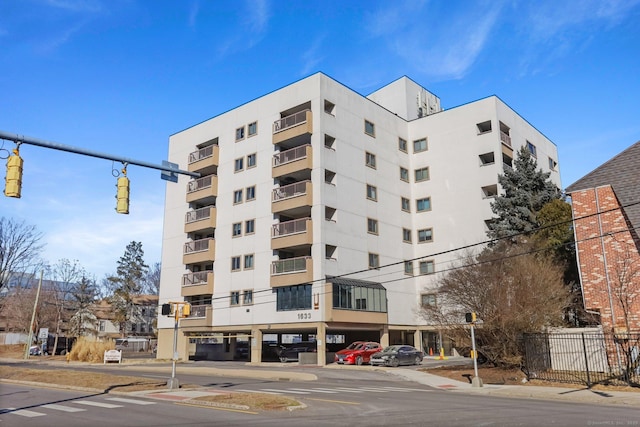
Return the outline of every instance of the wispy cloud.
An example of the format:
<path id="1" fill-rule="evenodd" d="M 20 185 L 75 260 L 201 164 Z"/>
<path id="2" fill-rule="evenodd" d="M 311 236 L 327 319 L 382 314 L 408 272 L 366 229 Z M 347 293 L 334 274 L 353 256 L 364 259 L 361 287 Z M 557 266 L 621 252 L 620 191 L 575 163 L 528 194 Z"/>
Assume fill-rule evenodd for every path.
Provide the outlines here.
<path id="1" fill-rule="evenodd" d="M 370 36 L 384 38 L 392 52 L 421 72 L 432 77 L 446 79 L 458 79 L 464 77 L 483 50 L 502 10 L 501 2 L 492 3 L 492 8 L 483 7 L 482 4 L 471 5 L 450 14 L 445 21 L 432 19 L 428 2 L 403 2 L 374 12 L 366 19 L 371 23 L 368 29 Z"/>
<path id="2" fill-rule="evenodd" d="M 220 56 L 224 56 L 233 53 L 243 51 L 250 49 L 259 43 L 266 36 L 270 17 L 270 9 L 268 0 L 247 0 L 244 4 L 245 7 L 241 10 L 238 31 L 231 35 L 218 46 L 218 51 Z"/>
<path id="3" fill-rule="evenodd" d="M 62 9 L 73 12 L 90 12 L 94 13 L 102 10 L 102 4 L 100 0 L 45 0 L 45 4 L 51 7 Z"/>
<path id="4" fill-rule="evenodd" d="M 188 22 L 189 27 L 194 28 L 196 25 L 197 18 L 200 10 L 200 5 L 199 1 L 193 1 L 191 4 L 189 9 Z"/>
<path id="5" fill-rule="evenodd" d="M 325 37 L 324 34 L 320 36 L 316 37 L 311 46 L 305 51 L 303 53 L 301 57 L 303 65 L 301 72 L 301 76 L 305 76 L 316 69 L 318 64 L 321 63 L 324 58 L 320 51 Z"/>

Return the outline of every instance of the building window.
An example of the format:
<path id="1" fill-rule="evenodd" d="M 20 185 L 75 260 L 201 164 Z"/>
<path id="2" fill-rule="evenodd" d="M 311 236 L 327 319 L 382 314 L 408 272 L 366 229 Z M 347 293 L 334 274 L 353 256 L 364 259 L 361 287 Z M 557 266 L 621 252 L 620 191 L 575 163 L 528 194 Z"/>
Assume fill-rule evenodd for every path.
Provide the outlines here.
<path id="1" fill-rule="evenodd" d="M 327 100 L 324 100 L 324 112 L 333 116 L 335 116 L 335 104 Z"/>
<path id="2" fill-rule="evenodd" d="M 367 152 L 365 154 L 366 162 L 366 166 L 376 169 L 376 157 L 374 154 Z"/>
<path id="3" fill-rule="evenodd" d="M 428 242 L 432 242 L 433 240 L 433 229 L 430 228 L 426 229 L 418 230 L 418 241 L 421 243 Z"/>
<path id="4" fill-rule="evenodd" d="M 243 190 L 238 190 L 234 191 L 234 204 L 242 203 L 243 199 Z"/>
<path id="5" fill-rule="evenodd" d="M 336 259 L 336 255 L 337 247 L 333 245 L 325 245 L 325 258 L 328 259 Z"/>
<path id="6" fill-rule="evenodd" d="M 387 312 L 387 304 L 386 289 L 377 286 L 337 283 L 333 283 L 332 290 L 332 297 L 333 301 L 332 308 L 337 309 L 356 310 L 374 312 Z"/>
<path id="7" fill-rule="evenodd" d="M 335 137 L 330 136 L 325 134 L 324 142 L 325 148 L 331 149 L 335 149 Z"/>
<path id="8" fill-rule="evenodd" d="M 410 212 L 410 200 L 407 198 L 401 197 L 401 208 L 403 211 Z"/>
<path id="9" fill-rule="evenodd" d="M 495 162 L 495 157 L 494 152 L 490 152 L 479 155 L 479 157 L 481 166 L 487 165 L 496 163 Z"/>
<path id="10" fill-rule="evenodd" d="M 256 220 L 253 219 L 245 221 L 245 234 L 253 234 L 255 231 L 255 221 Z"/>
<path id="11" fill-rule="evenodd" d="M 232 306 L 236 306 L 240 304 L 240 292 L 238 291 L 231 291 L 230 296 L 230 305 Z"/>
<path id="12" fill-rule="evenodd" d="M 491 132 L 492 128 L 492 124 L 490 120 L 481 123 L 477 123 L 476 126 L 477 126 L 478 134 L 481 134 Z"/>
<path id="13" fill-rule="evenodd" d="M 257 134 L 257 122 L 253 122 L 249 124 L 248 124 L 247 128 L 248 132 L 248 136 L 250 137 Z"/>
<path id="14" fill-rule="evenodd" d="M 405 261 L 404 264 L 404 273 L 408 275 L 413 275 L 413 261 Z"/>
<path id="15" fill-rule="evenodd" d="M 377 236 L 378 232 L 378 221 L 374 219 L 368 218 L 367 221 L 367 227 L 368 233 L 376 234 Z"/>
<path id="16" fill-rule="evenodd" d="M 337 210 L 334 208 L 326 206 L 325 209 L 325 220 L 329 221 L 336 222 L 336 216 Z"/>
<path id="17" fill-rule="evenodd" d="M 528 141 L 526 141 L 526 145 L 527 149 L 531 154 L 534 158 L 537 158 L 537 150 L 535 145 Z"/>
<path id="18" fill-rule="evenodd" d="M 404 153 L 408 152 L 407 143 L 406 139 L 400 138 L 398 140 L 398 149 L 401 151 L 406 152 Z"/>
<path id="19" fill-rule="evenodd" d="M 336 173 L 327 169 L 325 169 L 325 182 L 328 184 L 335 185 L 336 183 Z"/>
<path id="20" fill-rule="evenodd" d="M 557 162 L 553 159 L 550 157 L 548 158 L 549 168 L 551 170 L 556 170 L 557 164 Z"/>
<path id="21" fill-rule="evenodd" d="M 498 189 L 497 184 L 492 184 L 494 185 L 485 186 L 481 188 L 483 198 L 492 198 L 497 196 L 498 194 Z"/>
<path id="22" fill-rule="evenodd" d="M 305 284 L 304 285 L 300 285 L 280 287 L 274 288 L 272 292 L 276 293 L 276 311 L 285 311 L 298 310 L 311 309 L 312 305 L 312 284 Z"/>
<path id="23" fill-rule="evenodd" d="M 237 237 L 242 235 L 242 224 L 240 223 L 234 223 L 232 226 L 232 237 Z"/>
<path id="24" fill-rule="evenodd" d="M 414 153 L 425 151 L 428 149 L 427 142 L 427 138 L 423 138 L 418 140 L 413 141 L 413 149 Z"/>
<path id="25" fill-rule="evenodd" d="M 415 182 L 425 181 L 430 179 L 429 173 L 429 169 L 430 168 L 427 167 L 423 168 L 417 169 L 414 171 L 415 175 Z"/>
<path id="26" fill-rule="evenodd" d="M 255 194 L 256 188 L 255 186 L 251 186 L 246 188 L 246 199 L 247 201 L 256 199 L 255 198 Z"/>
<path id="27" fill-rule="evenodd" d="M 240 265 L 241 259 L 240 261 L 240 256 L 236 256 L 231 258 L 231 270 L 233 271 L 237 271 L 241 269 L 241 263 Z"/>
<path id="28" fill-rule="evenodd" d="M 99 323 L 99 332 L 104 332 L 106 327 L 106 322 L 104 320 L 100 320 Z"/>
<path id="29" fill-rule="evenodd" d="M 244 168 L 244 159 L 242 158 L 237 158 L 239 159 L 235 159 L 234 170 L 235 172 L 242 171 Z"/>
<path id="30" fill-rule="evenodd" d="M 257 155 L 258 154 L 255 153 L 247 155 L 247 168 L 251 168 L 256 166 L 257 162 Z"/>
<path id="31" fill-rule="evenodd" d="M 368 256 L 368 262 L 369 268 L 375 268 L 375 269 L 379 268 L 379 255 L 374 253 L 369 253 Z"/>
<path id="32" fill-rule="evenodd" d="M 367 185 L 367 198 L 374 201 L 377 201 L 377 189 L 375 186 Z"/>
<path id="33" fill-rule="evenodd" d="M 364 123 L 364 132 L 368 135 L 374 137 L 375 137 L 375 125 L 371 122 L 367 120 L 365 120 Z"/>
<path id="34" fill-rule="evenodd" d="M 402 181 L 409 182 L 409 180 L 408 169 L 404 168 L 405 167 L 400 167 L 400 178 Z"/>
<path id="35" fill-rule="evenodd" d="M 431 206 L 430 197 L 425 198 L 416 200 L 416 204 L 417 212 L 431 211 Z"/>
<path id="36" fill-rule="evenodd" d="M 253 290 L 244 290 L 243 293 L 243 305 L 249 305 L 253 304 Z"/>
<path id="37" fill-rule="evenodd" d="M 434 261 L 429 260 L 431 261 L 421 261 L 419 264 L 420 274 L 423 275 L 433 274 L 435 271 Z"/>
<path id="38" fill-rule="evenodd" d="M 411 243 L 412 239 L 412 234 L 410 229 L 403 228 L 402 231 L 402 237 L 404 242 L 406 242 Z"/>
<path id="39" fill-rule="evenodd" d="M 244 268 L 247 269 L 253 269 L 254 265 L 254 254 L 244 255 Z"/>
<path id="40" fill-rule="evenodd" d="M 436 294 L 421 294 L 421 305 L 424 307 L 434 307 L 434 309 L 437 305 L 437 301 Z"/>
<path id="41" fill-rule="evenodd" d="M 236 141 L 238 141 L 244 139 L 245 135 L 245 127 L 243 126 L 241 127 L 236 129 Z"/>

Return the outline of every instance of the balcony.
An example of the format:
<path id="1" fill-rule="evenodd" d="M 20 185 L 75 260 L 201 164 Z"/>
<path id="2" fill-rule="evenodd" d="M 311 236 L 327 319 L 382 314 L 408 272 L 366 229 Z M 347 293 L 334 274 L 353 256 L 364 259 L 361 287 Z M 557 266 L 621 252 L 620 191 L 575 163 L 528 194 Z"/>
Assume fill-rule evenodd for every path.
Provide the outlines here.
<path id="1" fill-rule="evenodd" d="M 184 229 L 185 233 L 190 233 L 210 229 L 215 229 L 216 225 L 216 210 L 215 206 L 209 206 L 199 209 L 187 212 L 185 218 L 185 225 Z"/>
<path id="2" fill-rule="evenodd" d="M 503 144 L 509 147 L 512 147 L 511 138 L 508 134 L 502 131 L 500 133 L 500 139 Z"/>
<path id="3" fill-rule="evenodd" d="M 311 282 L 313 279 L 313 267 L 312 258 L 308 256 L 302 256 L 304 257 L 290 258 L 272 262 L 272 266 L 271 279 L 270 283 L 272 287 L 293 285 Z"/>
<path id="4" fill-rule="evenodd" d="M 303 110 L 274 122 L 273 127 L 273 144 L 277 144 L 290 139 L 312 134 L 313 123 L 312 122 L 312 114 L 311 110 Z"/>
<path id="5" fill-rule="evenodd" d="M 279 213 L 287 211 L 294 216 L 298 212 L 304 211 L 304 207 L 309 208 L 313 205 L 313 195 L 312 191 L 313 187 L 311 181 L 302 181 L 274 189 L 272 195 L 272 213 Z"/>
<path id="6" fill-rule="evenodd" d="M 214 200 L 217 195 L 218 181 L 217 175 L 209 175 L 204 177 L 188 182 L 186 200 L 187 203 L 191 203 L 196 201 L 209 199 Z"/>
<path id="7" fill-rule="evenodd" d="M 180 327 L 182 328 L 189 327 L 212 326 L 212 318 L 213 310 L 211 305 L 192 305 L 191 309 L 191 313 L 189 317 L 180 319 Z"/>
<path id="8" fill-rule="evenodd" d="M 214 291 L 214 275 L 212 270 L 183 274 L 181 296 L 207 295 L 212 295 Z"/>
<path id="9" fill-rule="evenodd" d="M 193 172 L 198 172 L 203 173 L 210 172 L 218 166 L 219 162 L 219 145 L 210 145 L 189 154 L 188 163 L 188 171 Z"/>
<path id="10" fill-rule="evenodd" d="M 293 248 L 312 244 L 313 240 L 312 222 L 311 218 L 303 218 L 280 223 L 272 226 L 272 234 L 271 249 L 274 250 L 285 248 Z"/>
<path id="11" fill-rule="evenodd" d="M 304 170 L 311 170 L 313 166 L 312 149 L 311 145 L 304 145 L 287 150 L 274 155 L 273 162 L 272 177 L 276 178 Z"/>
<path id="12" fill-rule="evenodd" d="M 183 260 L 183 264 L 187 265 L 192 264 L 203 263 L 209 261 L 214 261 L 215 257 L 215 239 L 211 238 L 204 239 L 188 242 L 184 245 Z"/>

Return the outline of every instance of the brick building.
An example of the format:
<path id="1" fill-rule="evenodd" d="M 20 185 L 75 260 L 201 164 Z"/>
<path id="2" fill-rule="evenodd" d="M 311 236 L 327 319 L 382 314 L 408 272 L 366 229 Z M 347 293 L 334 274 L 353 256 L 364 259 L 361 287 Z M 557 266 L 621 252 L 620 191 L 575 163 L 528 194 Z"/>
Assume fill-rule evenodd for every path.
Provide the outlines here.
<path id="1" fill-rule="evenodd" d="M 618 334 L 626 332 L 640 333 L 640 241 L 639 237 L 640 221 L 640 140 L 624 151 L 580 179 L 565 189 L 571 198 L 574 222 L 574 230 L 577 247 L 578 262 L 585 309 L 599 314 L 604 331 Z"/>

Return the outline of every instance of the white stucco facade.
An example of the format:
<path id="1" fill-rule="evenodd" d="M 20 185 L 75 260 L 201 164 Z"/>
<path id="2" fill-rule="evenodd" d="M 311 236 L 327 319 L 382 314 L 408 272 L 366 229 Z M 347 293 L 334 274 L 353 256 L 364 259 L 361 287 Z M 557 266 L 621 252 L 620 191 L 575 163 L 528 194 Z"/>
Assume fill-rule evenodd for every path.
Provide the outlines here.
<path id="1" fill-rule="evenodd" d="M 494 96 L 443 111 L 438 98 L 405 76 L 365 98 L 320 72 L 226 112 L 169 137 L 169 161 L 212 178 L 212 188 L 203 197 L 187 190 L 194 180 L 181 175 L 177 184 L 167 183 L 165 209 L 160 303 L 187 300 L 196 308 L 196 314 L 181 320 L 179 352 L 185 358 L 194 351 L 194 339 L 214 332 L 233 340 L 242 333 L 252 338 L 251 359 L 258 357 L 263 334 L 309 332 L 318 340 L 319 363 L 325 361 L 320 351 L 330 334 L 346 334 L 350 341 L 366 331 L 368 339 L 378 338 L 383 345 L 403 340 L 422 348 L 420 333 L 431 330 L 419 314 L 422 293 L 429 293 L 442 270 L 460 256 L 460 252 L 442 253 L 486 240 L 486 221 L 491 220 L 490 197 L 498 188 L 498 176 L 522 145 L 533 145 L 540 169 L 551 172 L 551 179 L 561 188 L 556 146 L 498 98 Z M 174 318 L 159 316 L 159 358 L 171 352 Z M 281 288 L 311 285 L 310 302 L 287 303 Z M 342 284 L 355 305 L 343 306 L 331 276 L 349 280 Z M 419 274 L 422 261 L 433 261 L 433 274 Z M 208 249 L 193 248 L 193 242 L 211 238 Z M 418 242 L 419 230 L 431 230 L 428 242 Z M 206 271 L 208 283 L 192 278 L 197 271 Z M 418 201 L 429 199 L 429 208 L 418 213 Z M 380 291 L 386 296 L 385 307 L 375 305 Z M 413 275 L 405 273 L 405 261 L 413 260 Z M 413 142 L 424 139 L 424 151 L 415 151 Z M 377 256 L 379 268 L 370 270 L 370 257 Z M 211 213 L 204 221 L 192 221 L 204 211 Z M 232 271 L 233 257 L 239 257 L 240 268 Z M 426 177 L 428 167 L 428 179 L 416 182 L 416 170 Z M 234 203 L 234 194 L 242 190 L 242 202 Z M 255 199 L 246 200 L 250 188 L 255 188 Z M 241 232 L 234 237 L 234 224 L 240 224 Z M 408 199 L 409 210 L 403 209 L 402 198 Z M 406 150 L 399 146 L 399 139 L 406 141 Z M 410 243 L 403 231 L 409 229 Z M 215 146 L 213 157 L 206 157 Z M 252 298 L 245 302 L 249 290 Z"/>

